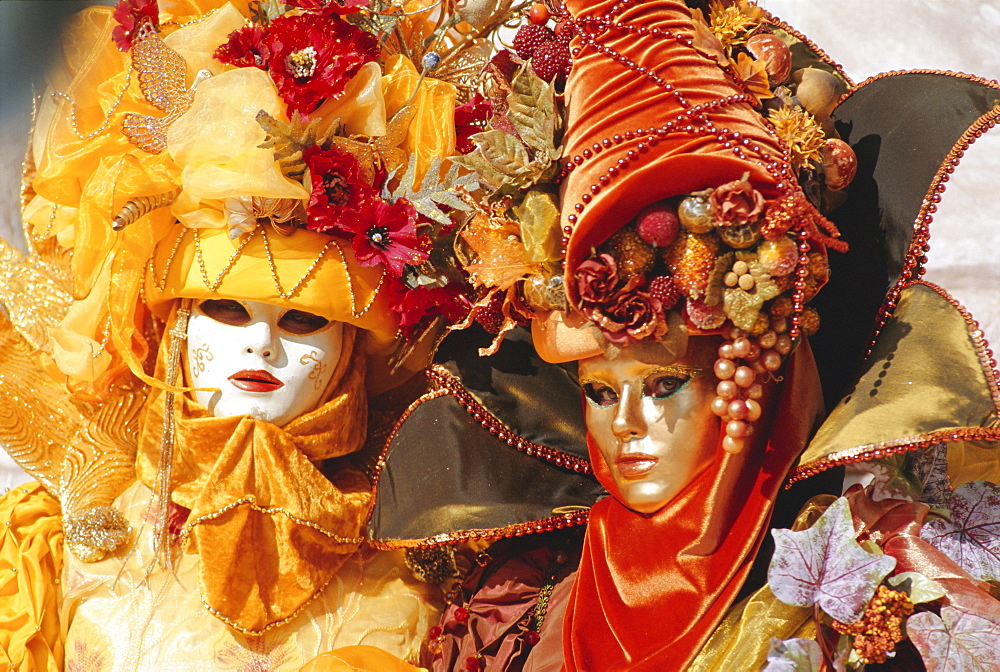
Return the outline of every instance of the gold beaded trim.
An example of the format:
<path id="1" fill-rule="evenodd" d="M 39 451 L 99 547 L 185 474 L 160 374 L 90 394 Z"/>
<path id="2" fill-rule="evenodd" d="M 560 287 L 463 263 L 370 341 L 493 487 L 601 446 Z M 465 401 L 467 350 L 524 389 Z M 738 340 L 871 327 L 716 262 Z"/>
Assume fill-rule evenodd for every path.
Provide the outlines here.
<path id="1" fill-rule="evenodd" d="M 155 259 L 151 257 L 148 264 L 148 271 L 155 287 L 161 292 L 165 291 L 167 278 L 182 240 L 185 236 L 189 229 L 182 226 L 176 238 L 172 249 L 166 263 L 164 272 L 161 280 L 157 280 L 155 269 Z"/>
<path id="2" fill-rule="evenodd" d="M 114 102 L 108 111 L 104 121 L 96 130 L 89 134 L 84 135 L 79 131 L 75 103 L 69 95 L 63 92 L 52 92 L 50 95 L 54 98 L 60 98 L 70 103 L 70 119 L 72 128 L 74 132 L 80 140 L 89 140 L 93 138 L 107 130 L 111 123 L 112 117 L 121 103 L 131 84 L 131 79 L 132 67 L 127 63 L 125 70 L 126 76 L 124 86 L 118 94 Z"/>
<path id="3" fill-rule="evenodd" d="M 369 300 L 363 308 L 359 311 L 356 310 L 357 302 L 354 290 L 353 283 L 348 283 L 351 300 L 351 312 L 354 319 L 358 319 L 365 315 L 373 305 L 381 289 L 386 277 L 386 272 L 383 266 L 382 273 L 373 291 Z M 332 238 L 331 240 L 332 245 L 337 251 L 342 265 L 347 269 L 347 261 L 342 249 Z M 326 248 L 323 249 L 325 254 Z"/>
<path id="4" fill-rule="evenodd" d="M 202 597 L 201 601 L 204 608 L 217 618 L 225 623 L 230 627 L 248 636 L 258 636 L 274 628 L 284 625 L 298 616 L 322 593 L 323 593 L 336 576 L 335 573 L 324 585 L 319 588 L 301 605 L 297 608 L 288 616 L 282 619 L 269 624 L 258 630 L 243 627 L 235 621 L 225 616 L 215 609 Z"/>
<path id="5" fill-rule="evenodd" d="M 284 291 L 281 285 L 273 255 L 270 248 L 269 239 L 266 231 L 263 227 L 257 226 L 263 238 L 263 243 L 271 274 L 278 294 L 285 300 L 290 300 L 301 288 L 307 280 L 313 273 L 330 248 L 335 244 L 332 238 L 328 240 L 321 251 L 304 274 L 288 293 Z M 224 273 L 227 272 L 235 261 L 235 257 L 242 249 L 242 243 Z M 353 287 L 351 292 L 352 300 L 352 314 L 354 303 Z M 247 239 L 252 238 L 252 234 Z"/>
<path id="6" fill-rule="evenodd" d="M 226 265 L 219 274 L 214 283 L 209 281 L 207 269 L 201 246 L 201 235 L 199 230 L 194 229 L 194 246 L 196 258 L 204 284 L 209 291 L 216 292 L 219 286 L 238 259 L 246 245 L 252 240 L 256 233 L 256 228 L 251 234 L 246 236 L 234 252 Z M 169 262 L 164 274 L 164 281 L 169 273 L 170 268 Z M 268 250 L 269 263 L 273 264 Z"/>
<path id="7" fill-rule="evenodd" d="M 364 537 L 342 537 L 325 529 L 317 523 L 303 519 L 283 509 L 276 507 L 262 507 L 256 503 L 256 499 L 252 494 L 234 501 L 217 511 L 203 515 L 192 521 L 186 523 L 181 533 L 181 543 L 185 542 L 189 536 L 193 527 L 204 521 L 216 518 L 239 506 L 247 505 L 257 512 L 269 515 L 280 513 L 297 524 L 312 528 L 338 543 L 349 545 L 358 545 L 365 541 Z"/>

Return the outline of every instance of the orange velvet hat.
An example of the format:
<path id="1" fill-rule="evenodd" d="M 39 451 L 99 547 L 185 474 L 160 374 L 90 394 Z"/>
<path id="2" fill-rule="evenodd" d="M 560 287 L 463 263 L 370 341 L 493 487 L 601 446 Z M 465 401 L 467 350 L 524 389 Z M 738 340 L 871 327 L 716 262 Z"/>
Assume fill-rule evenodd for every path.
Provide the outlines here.
<path id="1" fill-rule="evenodd" d="M 790 250 L 795 267 L 785 263 L 785 276 L 767 298 L 788 294 L 798 315 L 806 299 L 803 285 L 795 286 L 792 278 L 801 278 L 800 268 L 809 266 L 808 254 L 825 255 L 826 248 L 846 249 L 835 228 L 806 197 L 796 175 L 804 160 L 785 143 L 788 114 L 799 114 L 812 128 L 812 162 L 821 170 L 824 138 L 815 119 L 798 110 L 765 117 L 760 105 L 789 75 L 790 67 L 768 79 L 763 64 L 746 57 L 747 47 L 735 39 L 725 44 L 717 38 L 713 21 L 704 22 L 681 2 L 636 2 L 573 4 L 571 21 L 579 38 L 573 42 L 573 64 L 565 86 L 566 122 L 561 190 L 565 288 L 571 307 L 582 308 L 577 275 L 582 263 L 597 258 L 601 248 L 650 204 L 735 184 L 746 184 L 759 203 L 748 233 L 753 242 L 737 247 L 715 236 L 729 223 L 716 221 L 714 229 L 686 231 L 682 221 L 675 247 L 686 245 L 666 264 L 677 283 L 688 327 L 695 332 L 710 332 L 735 324 L 747 331 L 752 319 L 734 320 L 728 308 L 722 317 L 720 288 L 711 300 L 705 296 L 710 277 L 724 259 L 759 254 L 761 242 L 771 249 L 788 238 L 799 246 Z M 565 338 L 549 318 L 540 320 L 533 330 L 544 358 L 559 362 L 594 354 L 602 347 L 595 331 L 590 338 Z M 711 319 L 693 319 L 694 301 L 720 306 Z M 766 42 L 772 53 L 783 47 L 775 34 L 760 32 L 758 42 Z M 618 258 L 619 277 L 635 273 Z M 789 330 L 793 339 L 800 334 L 796 319 Z M 825 279 L 818 278 L 811 282 L 810 296 Z M 749 6 L 741 8 L 752 15 L 761 11 Z M 649 291 L 651 282 L 637 288 Z M 648 282 L 656 275 L 646 270 Z"/>

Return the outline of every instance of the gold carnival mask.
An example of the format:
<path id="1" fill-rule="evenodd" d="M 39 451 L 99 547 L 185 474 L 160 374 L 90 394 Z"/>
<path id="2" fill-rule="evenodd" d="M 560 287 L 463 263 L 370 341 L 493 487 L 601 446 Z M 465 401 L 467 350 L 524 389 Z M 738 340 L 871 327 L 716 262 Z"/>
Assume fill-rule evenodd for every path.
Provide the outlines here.
<path id="1" fill-rule="evenodd" d="M 700 474 L 715 457 L 720 438 L 719 426 L 711 409 L 711 402 L 715 394 L 715 381 L 709 372 L 719 340 L 710 336 L 688 339 L 688 346 L 679 356 L 662 347 L 643 348 L 640 354 L 626 347 L 613 358 L 604 354 L 581 360 L 579 364 L 580 380 L 588 401 L 585 412 L 587 430 L 605 462 L 618 492 L 613 494 L 628 507 L 642 513 L 654 513 L 667 504 Z"/>

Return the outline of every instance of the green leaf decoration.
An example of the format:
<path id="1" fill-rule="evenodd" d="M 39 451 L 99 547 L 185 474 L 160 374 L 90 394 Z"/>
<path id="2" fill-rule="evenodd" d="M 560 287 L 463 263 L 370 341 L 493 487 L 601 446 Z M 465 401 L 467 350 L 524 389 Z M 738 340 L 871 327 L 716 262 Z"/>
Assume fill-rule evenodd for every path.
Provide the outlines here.
<path id="1" fill-rule="evenodd" d="M 460 175 L 458 165 L 452 164 L 446 173 L 441 177 L 441 158 L 437 157 L 432 161 L 419 185 L 414 184 L 416 172 L 416 155 L 412 153 L 396 188 L 385 195 L 395 201 L 401 198 L 408 200 L 419 213 L 440 224 L 447 225 L 452 221 L 441 206 L 462 211 L 468 211 L 472 208 L 456 195 L 454 188 L 460 186 L 472 192 L 479 188 L 474 174 Z"/>
<path id="2" fill-rule="evenodd" d="M 333 123 L 326 132 L 321 134 L 318 130 L 320 118 L 318 117 L 307 123 L 303 123 L 302 117 L 298 112 L 294 113 L 289 124 L 276 119 L 264 110 L 259 110 L 255 119 L 267 134 L 266 140 L 257 147 L 264 149 L 273 149 L 275 158 L 285 176 L 291 179 L 301 181 L 306 167 L 302 157 L 304 151 L 311 146 L 325 144 L 336 132 L 340 123 Z"/>

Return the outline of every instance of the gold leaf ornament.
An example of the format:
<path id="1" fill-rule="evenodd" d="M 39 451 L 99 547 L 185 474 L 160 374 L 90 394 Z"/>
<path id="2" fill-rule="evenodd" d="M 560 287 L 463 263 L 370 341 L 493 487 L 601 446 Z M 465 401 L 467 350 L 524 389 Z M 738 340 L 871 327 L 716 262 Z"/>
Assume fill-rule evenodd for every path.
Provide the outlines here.
<path id="1" fill-rule="evenodd" d="M 509 107 L 508 118 L 518 135 L 514 136 L 499 129 L 493 129 L 472 135 L 470 139 L 476 144 L 474 152 L 452 159 L 457 163 L 479 173 L 481 182 L 495 193 L 503 191 L 509 193 L 552 178 L 558 166 L 556 160 L 561 156 L 556 137 L 560 129 L 558 116 L 555 112 L 555 93 L 552 85 L 543 81 L 525 66 L 515 76 L 512 88 L 506 99 Z"/>
<path id="2" fill-rule="evenodd" d="M 475 191 L 478 187 L 475 175 L 470 173 L 459 175 L 459 165 L 451 164 L 442 177 L 441 172 L 441 157 L 435 157 L 421 180 L 419 185 L 415 184 L 416 176 L 416 153 L 410 155 L 406 169 L 400 177 L 396 188 L 384 194 L 395 201 L 403 197 L 410 202 L 419 213 L 439 224 L 448 225 L 452 221 L 443 207 L 466 212 L 472 209 L 456 192 L 456 187 L 462 187 L 468 192 Z"/>
<path id="3" fill-rule="evenodd" d="M 780 294 L 780 289 L 765 271 L 755 255 L 744 253 L 736 253 L 737 259 L 747 263 L 749 274 L 754 278 L 754 287 L 748 291 L 737 287 L 726 288 L 723 303 L 723 308 L 725 313 L 737 328 L 751 330 L 764 303 Z"/>

